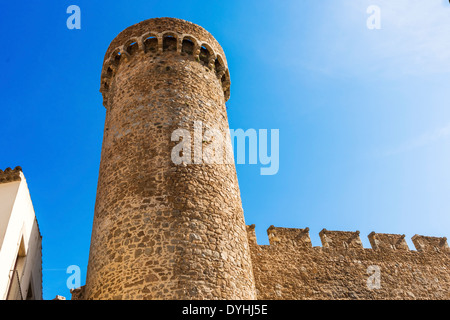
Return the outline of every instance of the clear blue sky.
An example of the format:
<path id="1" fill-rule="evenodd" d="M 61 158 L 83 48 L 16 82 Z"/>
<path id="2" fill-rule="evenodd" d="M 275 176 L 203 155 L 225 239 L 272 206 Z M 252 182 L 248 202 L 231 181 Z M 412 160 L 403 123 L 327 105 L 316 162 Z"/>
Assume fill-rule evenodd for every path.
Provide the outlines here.
<path id="1" fill-rule="evenodd" d="M 280 129 L 280 170 L 275 176 L 260 176 L 260 165 L 238 165 L 237 170 L 247 225 L 256 224 L 259 244 L 267 244 L 266 229 L 270 226 L 309 228 L 313 245 L 320 245 L 318 234 L 321 229 L 353 231 L 360 230 L 364 246 L 369 247 L 367 236 L 371 231 L 406 234 L 410 248 L 414 248 L 410 239 L 415 234 L 450 237 L 450 89 L 450 4 L 445 0 L 297 1 L 236 0 L 232 1 L 73 1 L 10 1 L 3 3 L 0 12 L 0 38 L 3 48 L 0 58 L 1 111 L 0 140 L 0 168 L 23 166 L 43 238 L 43 277 L 44 299 L 51 299 L 57 294 L 71 298 L 66 286 L 68 265 L 80 265 L 84 285 L 89 250 L 105 113 L 99 91 L 100 75 L 104 54 L 111 40 L 126 27 L 149 18 L 169 16 L 185 19 L 200 25 L 212 33 L 224 48 L 229 64 L 232 84 L 229 111 L 230 128 Z M 68 30 L 66 8 L 73 3 L 81 8 L 81 30 Z M 381 29 L 369 30 L 366 25 L 368 5 L 377 4 L 381 10 Z"/>

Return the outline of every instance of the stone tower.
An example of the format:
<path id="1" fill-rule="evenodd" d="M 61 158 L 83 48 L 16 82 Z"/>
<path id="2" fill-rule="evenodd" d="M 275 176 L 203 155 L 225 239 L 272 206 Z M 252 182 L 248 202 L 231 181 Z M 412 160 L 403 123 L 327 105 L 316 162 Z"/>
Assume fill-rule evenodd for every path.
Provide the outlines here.
<path id="1" fill-rule="evenodd" d="M 229 129 L 225 103 L 230 95 L 230 83 L 227 62 L 221 46 L 205 29 L 189 22 L 169 17 L 145 20 L 122 31 L 111 43 L 105 56 L 101 78 L 101 86 L 106 114 L 100 169 L 86 284 L 83 290 L 83 299 L 256 299 L 256 293 L 240 194 L 234 163 L 224 164 L 175 164 L 171 158 L 172 149 L 180 142 L 171 140 L 172 133 L 179 128 L 194 132 L 194 122 L 201 122 L 203 131 L 207 126 L 225 132 Z M 199 147 L 192 142 L 192 150 Z"/>

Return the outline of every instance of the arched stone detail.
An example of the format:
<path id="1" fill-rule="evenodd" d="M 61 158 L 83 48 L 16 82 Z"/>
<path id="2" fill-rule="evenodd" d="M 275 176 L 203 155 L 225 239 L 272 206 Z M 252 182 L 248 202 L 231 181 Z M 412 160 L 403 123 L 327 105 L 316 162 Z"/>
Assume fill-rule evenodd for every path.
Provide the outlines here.
<path id="1" fill-rule="evenodd" d="M 156 46 L 156 51 L 157 51 L 159 46 L 158 41 L 159 41 L 159 37 L 158 33 L 152 32 L 148 32 L 146 33 L 140 37 L 140 42 L 142 42 L 143 51 L 145 52 L 145 53 L 149 51 L 149 48 L 147 48 L 148 39 L 155 38 L 157 43 Z"/>
<path id="2" fill-rule="evenodd" d="M 175 39 L 176 47 L 176 52 L 181 52 L 180 42 L 179 40 L 180 38 L 178 33 L 171 31 L 165 31 L 161 33 L 161 34 L 163 41 L 163 51 L 164 49 L 164 40 L 169 37 L 173 37 Z"/>
<path id="3" fill-rule="evenodd" d="M 129 61 L 131 57 L 129 53 L 127 51 L 124 45 L 122 45 L 119 49 L 122 56 L 128 60 L 126 61 Z"/>
<path id="4" fill-rule="evenodd" d="M 216 58 L 214 64 L 215 69 L 216 73 L 218 79 L 221 79 L 227 70 L 223 59 L 221 55 L 217 53 Z"/>
<path id="5" fill-rule="evenodd" d="M 212 58 L 213 56 L 215 61 L 215 53 L 211 46 L 209 44 L 205 43 L 201 43 L 200 47 L 199 56 L 199 60 L 202 61 L 209 69 L 209 66 Z"/>
<path id="6" fill-rule="evenodd" d="M 139 43 L 139 39 L 134 37 L 132 38 L 131 38 L 125 43 L 123 47 L 125 50 L 130 56 L 137 52 L 141 49 Z"/>
<path id="7" fill-rule="evenodd" d="M 158 34 L 157 38 L 158 42 L 158 52 L 162 53 L 163 51 L 163 38 L 162 34 Z"/>
<path id="8" fill-rule="evenodd" d="M 194 58 L 197 58 L 199 54 L 199 47 L 200 49 L 199 41 L 193 36 L 189 34 L 183 34 L 181 38 L 182 38 L 181 43 L 183 48 L 184 40 L 192 42 L 193 46 L 192 51 L 192 56 L 193 54 Z"/>
<path id="9" fill-rule="evenodd" d="M 180 34 L 170 30 L 159 33 L 151 31 L 144 34 L 138 37 L 132 37 L 126 41 L 120 46 L 113 50 L 109 58 L 105 61 L 101 77 L 101 86 L 100 91 L 107 94 L 111 82 L 116 72 L 121 60 L 126 59 L 128 62 L 137 51 L 146 53 L 152 51 L 162 53 L 165 51 L 164 39 L 173 37 L 176 44 L 176 52 L 182 55 L 191 55 L 198 61 L 211 70 L 215 70 L 216 75 L 222 86 L 224 91 L 225 99 L 228 100 L 230 91 L 230 85 L 231 85 L 228 68 L 226 64 L 226 60 L 218 53 L 216 53 L 212 46 L 205 42 L 201 42 L 195 37 L 190 34 Z M 137 46 L 133 49 L 130 49 L 130 45 Z"/>

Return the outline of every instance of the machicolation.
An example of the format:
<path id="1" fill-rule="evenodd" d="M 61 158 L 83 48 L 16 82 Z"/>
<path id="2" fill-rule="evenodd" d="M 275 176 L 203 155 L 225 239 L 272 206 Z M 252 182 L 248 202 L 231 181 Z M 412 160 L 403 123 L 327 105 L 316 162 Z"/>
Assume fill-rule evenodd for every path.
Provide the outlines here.
<path id="1" fill-rule="evenodd" d="M 117 69 L 121 63 L 127 64 L 131 60 L 133 55 L 140 53 L 146 55 L 151 62 L 155 62 L 155 57 L 160 56 L 165 53 L 175 53 L 187 59 L 195 60 L 216 74 L 217 78 L 220 79 L 226 100 L 230 98 L 230 75 L 228 69 L 227 63 L 224 57 L 222 49 L 215 44 L 215 39 L 211 45 L 208 42 L 212 36 L 206 35 L 206 41 L 197 39 L 195 36 L 181 31 L 168 30 L 161 32 L 156 31 L 161 27 L 155 25 L 155 31 L 143 32 L 139 35 L 137 30 L 134 34 L 120 43 L 117 39 L 114 44 L 114 48 L 110 47 L 105 57 L 101 79 L 101 87 L 100 91 L 103 93 L 105 105 L 107 100 L 105 96 L 108 91 Z M 199 28 L 192 24 L 193 29 Z"/>

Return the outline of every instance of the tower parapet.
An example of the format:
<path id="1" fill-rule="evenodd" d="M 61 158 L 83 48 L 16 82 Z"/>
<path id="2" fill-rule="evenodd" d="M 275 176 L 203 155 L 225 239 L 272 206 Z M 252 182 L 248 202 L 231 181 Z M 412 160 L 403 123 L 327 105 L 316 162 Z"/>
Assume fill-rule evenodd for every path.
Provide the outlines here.
<path id="1" fill-rule="evenodd" d="M 103 94 L 104 104 L 108 108 L 108 93 L 120 65 L 124 65 L 124 68 L 129 67 L 133 57 L 139 53 L 146 55 L 148 59 L 152 62 L 162 55 L 166 52 L 173 52 L 180 56 L 180 58 L 194 60 L 216 75 L 221 84 L 226 102 L 230 96 L 230 76 L 225 55 L 221 47 L 211 34 L 202 28 L 192 23 L 178 19 L 168 18 L 156 18 L 144 21 L 128 28 L 119 34 L 111 43 L 106 53 L 102 69 L 100 90 Z"/>

